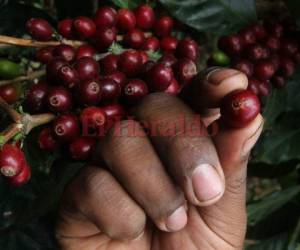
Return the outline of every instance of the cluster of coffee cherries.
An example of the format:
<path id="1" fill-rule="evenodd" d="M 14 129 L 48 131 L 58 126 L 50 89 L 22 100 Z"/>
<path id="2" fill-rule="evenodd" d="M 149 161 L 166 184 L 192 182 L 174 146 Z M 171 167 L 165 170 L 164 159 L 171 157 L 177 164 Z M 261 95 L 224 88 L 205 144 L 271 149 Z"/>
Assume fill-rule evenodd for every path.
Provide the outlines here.
<path id="1" fill-rule="evenodd" d="M 249 89 L 259 96 L 267 96 L 270 94 L 271 86 L 278 88 L 283 88 L 286 84 L 286 78 L 294 74 L 296 66 L 300 63 L 299 34 L 295 22 L 290 18 L 285 18 L 280 21 L 272 19 L 267 19 L 262 22 L 262 24 L 258 23 L 252 25 L 244 28 L 237 33 L 221 37 L 218 42 L 218 48 L 231 58 L 231 66 L 245 73 L 249 79 Z"/>

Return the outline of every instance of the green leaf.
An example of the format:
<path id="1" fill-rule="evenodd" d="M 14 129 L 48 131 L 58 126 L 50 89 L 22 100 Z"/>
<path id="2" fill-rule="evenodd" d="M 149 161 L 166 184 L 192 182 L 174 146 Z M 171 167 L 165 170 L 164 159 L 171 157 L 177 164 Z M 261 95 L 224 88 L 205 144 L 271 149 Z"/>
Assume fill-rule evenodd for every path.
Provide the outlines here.
<path id="1" fill-rule="evenodd" d="M 260 242 L 253 245 L 248 246 L 246 249 L 247 250 L 281 250 L 286 249 L 286 248 L 288 241 L 288 234 L 286 233 L 281 233 L 283 234 L 275 235 L 275 236 L 268 239 L 262 240 Z"/>
<path id="2" fill-rule="evenodd" d="M 137 7 L 138 5 L 149 2 L 145 0 L 112 0 L 110 1 L 118 7 L 122 8 L 133 9 Z"/>
<path id="3" fill-rule="evenodd" d="M 256 13 L 255 2 L 254 0 L 240 0 L 238 1 L 230 0 L 161 0 L 159 1 L 168 9 L 170 13 L 182 22 L 194 28 L 199 31 L 204 32 L 222 34 L 231 32 L 253 22 L 257 19 Z"/>
<path id="4" fill-rule="evenodd" d="M 271 214 L 289 202 L 297 196 L 300 192 L 300 186 L 295 186 L 284 190 L 275 192 L 265 197 L 261 200 L 257 202 L 248 205 L 247 209 L 248 213 L 248 222 L 250 226 L 253 226 L 259 222 L 263 220 Z"/>

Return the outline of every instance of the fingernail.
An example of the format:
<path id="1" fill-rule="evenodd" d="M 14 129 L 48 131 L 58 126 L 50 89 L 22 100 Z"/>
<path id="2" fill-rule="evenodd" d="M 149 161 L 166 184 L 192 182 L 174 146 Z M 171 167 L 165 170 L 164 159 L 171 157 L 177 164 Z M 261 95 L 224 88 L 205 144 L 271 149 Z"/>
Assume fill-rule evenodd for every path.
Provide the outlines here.
<path id="1" fill-rule="evenodd" d="M 186 210 L 184 206 L 182 206 L 176 210 L 167 218 L 166 222 L 166 226 L 169 231 L 175 232 L 180 230 L 184 228 L 187 223 L 187 215 Z"/>
<path id="2" fill-rule="evenodd" d="M 203 164 L 201 165 L 195 169 L 192 178 L 192 183 L 195 195 L 199 202 L 205 202 L 213 199 L 219 196 L 223 191 L 223 185 L 221 179 L 219 175 L 214 167 L 208 164 Z"/>
<path id="3" fill-rule="evenodd" d="M 263 129 L 264 123 L 264 121 L 262 121 L 260 125 L 257 129 L 245 142 L 243 146 L 242 151 L 243 156 L 248 155 L 251 150 L 257 141 Z"/>
<path id="4" fill-rule="evenodd" d="M 240 72 L 236 70 L 232 69 L 220 68 L 214 70 L 209 73 L 208 73 L 207 77 L 207 81 L 211 84 L 216 85 L 218 85 L 224 80 L 235 75 L 240 74 Z"/>

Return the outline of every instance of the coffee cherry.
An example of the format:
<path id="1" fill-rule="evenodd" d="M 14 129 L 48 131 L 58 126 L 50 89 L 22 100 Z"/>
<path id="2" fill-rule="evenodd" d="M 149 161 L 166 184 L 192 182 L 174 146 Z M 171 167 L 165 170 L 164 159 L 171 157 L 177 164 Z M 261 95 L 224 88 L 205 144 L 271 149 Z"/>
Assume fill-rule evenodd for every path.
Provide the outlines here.
<path id="1" fill-rule="evenodd" d="M 272 62 L 273 61 L 267 60 L 264 60 L 257 62 L 254 67 L 254 74 L 257 79 L 263 81 L 271 79 L 275 72 L 275 68 Z"/>
<path id="2" fill-rule="evenodd" d="M 224 36 L 219 39 L 218 44 L 218 48 L 223 51 L 228 55 L 231 56 L 235 56 L 239 55 L 242 51 L 244 46 L 242 38 L 238 35 L 233 34 L 233 35 L 228 36 Z"/>
<path id="3" fill-rule="evenodd" d="M 223 51 L 217 50 L 213 52 L 211 56 L 208 60 L 208 65 L 213 66 L 229 66 L 231 60 L 230 59 Z"/>
<path id="4" fill-rule="evenodd" d="M 29 181 L 31 177 L 31 169 L 27 163 L 25 163 L 23 168 L 21 172 L 19 174 L 8 179 L 9 184 L 15 187 L 19 187 L 24 185 L 29 182 Z"/>
<path id="5" fill-rule="evenodd" d="M 181 87 L 178 82 L 174 77 L 171 81 L 171 83 L 169 87 L 163 92 L 166 93 L 170 95 L 175 95 L 175 96 L 179 94 L 181 90 Z"/>
<path id="6" fill-rule="evenodd" d="M 279 69 L 280 65 L 280 57 L 276 54 L 272 54 L 274 55 L 271 55 L 269 59 L 272 63 L 274 66 L 275 71 L 277 71 Z"/>
<path id="7" fill-rule="evenodd" d="M 53 49 L 55 48 L 51 47 L 44 47 L 39 49 L 38 49 L 36 53 L 36 60 L 42 63 L 46 64 L 50 62 L 53 58 Z"/>
<path id="8" fill-rule="evenodd" d="M 139 79 L 131 79 L 124 88 L 124 93 L 123 93 L 125 100 L 131 103 L 137 102 L 138 101 L 148 94 L 148 89 L 147 84 L 143 81 Z"/>
<path id="9" fill-rule="evenodd" d="M 142 59 L 142 65 L 144 65 L 147 61 L 148 63 L 149 57 L 146 51 L 140 51 L 141 61 Z"/>
<path id="10" fill-rule="evenodd" d="M 114 8 L 107 6 L 105 6 L 98 9 L 94 18 L 94 23 L 95 21 L 96 26 L 101 28 L 104 27 L 110 28 L 114 27 L 117 23 L 117 20 L 118 16 L 117 12 Z"/>
<path id="11" fill-rule="evenodd" d="M 155 15 L 154 11 L 152 7 L 146 4 L 142 5 L 141 5 L 135 10 L 135 14 L 137 25 L 138 27 L 144 30 L 150 30 L 153 26 L 155 22 Z"/>
<path id="12" fill-rule="evenodd" d="M 83 57 L 76 61 L 74 67 L 78 74 L 80 80 L 83 81 L 88 80 L 95 79 L 99 76 L 100 68 L 98 62 L 92 58 L 88 57 Z"/>
<path id="13" fill-rule="evenodd" d="M 178 47 L 178 42 L 177 38 L 169 36 L 167 37 L 162 38 L 161 43 L 160 41 L 160 46 L 162 50 L 168 52 L 172 52 L 176 51 L 177 45 Z"/>
<path id="14" fill-rule="evenodd" d="M 266 20 L 264 23 L 264 25 L 269 33 L 274 36 L 278 38 L 279 38 L 283 36 L 284 30 L 283 26 L 279 23 L 273 20 Z"/>
<path id="15" fill-rule="evenodd" d="M 72 96 L 71 94 L 66 88 L 62 87 L 54 87 L 50 89 L 47 96 L 47 102 L 49 110 L 56 113 L 64 113 L 71 110 L 73 105 Z"/>
<path id="16" fill-rule="evenodd" d="M 26 29 L 29 34 L 35 39 L 43 41 L 46 41 L 51 40 L 53 33 L 53 29 L 49 23 L 49 22 L 43 19 L 39 18 L 32 18 L 26 22 Z"/>
<path id="17" fill-rule="evenodd" d="M 126 44 L 130 47 L 134 49 L 140 49 L 143 45 L 144 44 L 146 39 L 144 33 L 144 32 L 139 29 L 133 29 L 127 32 L 129 33 L 126 34 L 124 39 Z"/>
<path id="18" fill-rule="evenodd" d="M 165 37 L 170 35 L 172 31 L 174 24 L 174 19 L 169 16 L 163 16 L 156 20 L 156 21 L 154 25 L 154 32 L 157 36 L 161 37 Z"/>
<path id="19" fill-rule="evenodd" d="M 150 72 L 149 77 L 148 83 L 151 91 L 163 91 L 167 89 L 170 85 L 173 78 L 174 77 L 173 72 L 171 68 L 166 66 L 163 64 L 159 63 L 159 64 L 154 65 Z"/>
<path id="20" fill-rule="evenodd" d="M 242 29 L 239 33 L 240 36 L 243 42 L 243 44 L 248 45 L 256 43 L 256 38 L 254 30 L 250 28 L 244 28 L 246 29 Z"/>
<path id="21" fill-rule="evenodd" d="M 248 60 L 244 59 L 239 59 L 234 62 L 233 67 L 234 68 L 242 72 L 248 76 L 249 77 L 251 77 L 252 76 L 254 71 L 254 67 L 252 63 Z"/>
<path id="22" fill-rule="evenodd" d="M 121 93 L 121 87 L 119 84 L 112 80 L 108 79 L 102 79 L 101 81 L 102 99 L 103 101 L 108 102 L 113 101 L 118 99 Z"/>
<path id="23" fill-rule="evenodd" d="M 283 55 L 290 56 L 292 57 L 293 56 L 298 52 L 299 47 L 297 41 L 293 39 L 285 39 L 281 42 L 281 46 L 280 50 Z"/>
<path id="24" fill-rule="evenodd" d="M 175 66 L 174 73 L 175 71 L 176 79 L 178 80 L 180 84 L 184 85 L 190 82 L 197 73 L 197 67 L 195 63 L 192 60 L 185 58 L 181 59 L 179 59 Z"/>
<path id="25" fill-rule="evenodd" d="M 56 46 L 53 50 L 53 55 L 54 57 L 58 57 L 63 59 L 67 61 L 68 62 L 72 62 L 75 58 L 75 50 L 72 46 L 63 44 Z"/>
<path id="26" fill-rule="evenodd" d="M 238 90 L 240 91 L 235 91 L 231 93 L 224 97 L 221 104 L 221 116 L 226 125 L 230 127 L 237 128 L 241 128 L 245 127 L 252 121 L 256 118 L 260 111 L 260 102 L 258 98 L 252 91 L 246 90 Z"/>
<path id="27" fill-rule="evenodd" d="M 96 142 L 94 138 L 88 137 L 78 137 L 80 138 L 76 138 L 74 141 L 73 140 L 69 146 L 69 150 L 71 158 L 75 160 L 82 161 L 88 160 L 90 157 L 92 153 L 93 148 Z"/>
<path id="28" fill-rule="evenodd" d="M 67 65 L 65 66 L 64 66 L 59 69 L 58 76 L 61 81 L 62 84 L 67 88 L 72 88 L 78 84 L 79 82 L 78 74 L 74 68 L 71 66 Z"/>
<path id="29" fill-rule="evenodd" d="M 152 50 L 150 51 L 155 51 L 159 50 L 160 44 L 159 40 L 155 37 L 150 37 L 145 40 L 145 41 L 142 49 L 147 51 Z"/>
<path id="30" fill-rule="evenodd" d="M 260 82 L 257 79 L 251 78 L 249 80 L 248 86 L 248 90 L 252 91 L 255 95 L 259 95 L 260 93 L 259 86 Z"/>
<path id="31" fill-rule="evenodd" d="M 4 99 L 8 104 L 12 104 L 16 102 L 19 98 L 20 96 L 17 89 L 15 85 L 9 84 L 11 85 L 8 85 L 0 86 L 0 97 Z"/>
<path id="32" fill-rule="evenodd" d="M 84 40 L 92 37 L 96 32 L 96 26 L 94 22 L 90 18 L 83 16 L 79 16 L 81 17 L 77 17 L 73 22 L 73 25 L 74 31 L 77 37 L 80 39 Z"/>
<path id="33" fill-rule="evenodd" d="M 148 61 L 144 64 L 143 65 L 141 69 L 140 75 L 143 77 L 145 77 L 149 76 L 150 72 L 152 68 L 156 63 L 154 61 L 150 60 Z"/>
<path id="34" fill-rule="evenodd" d="M 134 50 L 127 50 L 120 55 L 119 63 L 118 64 L 119 70 L 125 74 L 129 77 L 133 77 L 137 75 L 140 71 L 142 63 L 142 59 L 140 54 L 138 51 Z"/>
<path id="35" fill-rule="evenodd" d="M 26 104 L 29 109 L 32 113 L 38 113 L 44 110 L 46 102 L 46 98 L 48 94 L 48 85 L 44 82 L 39 82 L 39 83 L 31 85 L 28 90 L 27 94 L 26 95 Z"/>
<path id="36" fill-rule="evenodd" d="M 78 98 L 81 103 L 85 105 L 98 105 L 101 100 L 103 93 L 99 82 L 95 80 L 87 80 L 82 82 L 81 82 L 78 89 Z"/>
<path id="37" fill-rule="evenodd" d="M 68 18 L 68 19 L 61 20 L 58 24 L 58 30 L 59 34 L 63 36 L 64 38 L 69 39 L 74 39 L 75 35 L 74 36 L 73 23 L 73 19 Z"/>
<path id="38" fill-rule="evenodd" d="M 102 107 L 103 110 L 109 122 L 111 120 L 117 121 L 115 120 L 120 120 L 124 117 L 125 113 L 125 111 L 123 107 L 119 104 L 115 103 L 114 104 L 110 104 Z"/>
<path id="39" fill-rule="evenodd" d="M 250 25 L 250 29 L 252 29 L 255 35 L 256 39 L 256 40 L 261 41 L 265 39 L 267 35 L 267 32 L 263 25 L 259 24 L 255 24 L 251 26 Z"/>
<path id="40" fill-rule="evenodd" d="M 69 142 L 75 139 L 79 135 L 80 131 L 77 117 L 75 115 L 69 114 L 65 114 L 57 117 L 55 121 L 53 123 L 53 129 L 55 137 L 61 141 L 65 142 Z"/>
<path id="41" fill-rule="evenodd" d="M 283 57 L 280 57 L 280 62 L 279 73 L 282 75 L 286 77 L 292 76 L 294 74 L 295 70 L 295 65 L 294 60 L 289 57 L 285 56 L 281 56 Z"/>
<path id="42" fill-rule="evenodd" d="M 26 161 L 25 158 L 24 154 L 20 149 L 20 148 L 15 145 L 11 144 L 5 144 L 2 148 L 0 152 L 0 170 L 3 175 L 7 177 L 11 177 L 16 176 L 21 172 L 24 167 Z"/>
<path id="43" fill-rule="evenodd" d="M 104 74 L 108 75 L 113 73 L 117 71 L 118 69 L 118 63 L 119 57 L 118 55 L 110 54 L 100 60 L 100 66 L 104 73 Z"/>
<path id="44" fill-rule="evenodd" d="M 57 149 L 59 145 L 59 144 L 54 135 L 54 133 L 51 127 L 46 127 L 42 129 L 40 133 L 39 132 L 38 142 L 40 149 L 48 151 L 53 151 Z"/>
<path id="45" fill-rule="evenodd" d="M 253 44 L 248 47 L 247 46 L 246 52 L 247 58 L 252 61 L 257 61 L 263 59 L 267 59 L 269 57 L 270 53 L 269 49 L 265 46 L 260 44 Z"/>
<path id="46" fill-rule="evenodd" d="M 269 81 L 262 81 L 258 86 L 259 91 L 259 95 L 267 97 L 265 96 L 269 96 L 269 95 L 271 91 L 271 86 Z"/>
<path id="47" fill-rule="evenodd" d="M 174 55 L 175 54 L 169 53 L 164 54 L 161 58 L 160 58 L 158 62 L 162 64 L 163 64 L 168 67 L 172 67 L 176 64 L 178 60 Z"/>
<path id="48" fill-rule="evenodd" d="M 272 51 L 275 52 L 279 50 L 281 46 L 280 40 L 276 37 L 274 36 L 270 36 L 270 38 L 269 36 L 265 42 L 266 46 Z"/>
<path id="49" fill-rule="evenodd" d="M 58 76 L 60 68 L 64 66 L 68 65 L 68 62 L 63 59 L 59 58 L 55 58 L 47 64 L 46 68 L 47 78 L 49 82 L 55 84 L 55 83 L 59 83 L 60 80 Z"/>
<path id="50" fill-rule="evenodd" d="M 90 107 L 86 108 L 81 112 L 80 119 L 83 130 L 84 137 L 85 136 L 90 136 L 97 137 L 103 135 L 104 135 L 106 123 L 107 121 L 106 115 L 102 108 L 94 107 Z"/>
<path id="51" fill-rule="evenodd" d="M 125 85 L 127 81 L 126 75 L 124 73 L 117 71 L 109 75 L 104 76 L 102 79 L 109 79 L 114 81 L 119 84 L 119 85 L 122 89 Z"/>
<path id="52" fill-rule="evenodd" d="M 114 28 L 110 28 L 102 27 L 104 28 L 99 28 L 96 32 L 95 36 L 94 37 L 94 43 L 98 50 L 100 51 L 104 51 L 116 40 L 117 34 L 115 29 Z"/>
<path id="53" fill-rule="evenodd" d="M 134 28 L 135 28 L 136 24 L 136 18 L 134 14 L 131 10 L 127 9 L 120 9 L 118 12 L 118 17 L 117 26 L 120 30 L 124 31 L 128 31 Z"/>
<path id="54" fill-rule="evenodd" d="M 83 45 L 79 47 L 76 52 L 76 60 L 78 60 L 84 57 L 89 57 L 93 58 L 95 56 L 96 52 L 95 48 L 93 46 L 89 45 Z"/>
<path id="55" fill-rule="evenodd" d="M 286 83 L 285 79 L 284 77 L 279 75 L 275 75 L 272 79 L 271 81 L 274 87 L 279 89 L 285 87 Z"/>
<path id="56" fill-rule="evenodd" d="M 199 47 L 197 43 L 193 40 L 189 38 L 187 38 L 180 41 L 177 47 L 177 51 L 176 52 L 178 57 L 181 58 L 187 58 L 192 60 L 196 62 L 199 56 Z"/>

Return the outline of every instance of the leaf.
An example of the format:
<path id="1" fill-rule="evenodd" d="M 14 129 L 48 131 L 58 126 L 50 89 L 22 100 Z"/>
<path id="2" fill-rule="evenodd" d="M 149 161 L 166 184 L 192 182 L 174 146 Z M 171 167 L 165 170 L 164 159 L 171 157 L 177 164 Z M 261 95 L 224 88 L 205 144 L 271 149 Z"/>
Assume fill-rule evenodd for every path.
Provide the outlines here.
<path id="1" fill-rule="evenodd" d="M 262 240 L 258 243 L 247 247 L 246 250 L 281 250 L 286 249 L 286 248 L 288 241 L 288 234 L 286 233 L 281 233 L 283 234 L 276 235 L 268 239 Z"/>
<path id="2" fill-rule="evenodd" d="M 295 186 L 284 190 L 275 192 L 265 197 L 261 200 L 257 202 L 248 205 L 247 208 L 249 225 L 252 226 L 263 220 L 271 214 L 289 202 L 297 196 L 300 192 L 300 186 Z"/>
<path id="3" fill-rule="evenodd" d="M 222 34 L 237 30 L 242 27 L 253 22 L 257 19 L 256 13 L 255 2 L 254 0 L 242 0 L 238 1 L 230 0 L 184 0 L 186 1 L 178 0 L 160 0 L 161 3 L 168 9 L 171 14 L 182 22 L 194 28 L 199 31 L 204 32 Z"/>
<path id="4" fill-rule="evenodd" d="M 139 5 L 147 2 L 148 1 L 140 0 L 111 0 L 112 3 L 121 8 L 133 9 L 137 7 Z"/>

